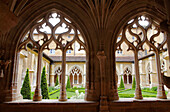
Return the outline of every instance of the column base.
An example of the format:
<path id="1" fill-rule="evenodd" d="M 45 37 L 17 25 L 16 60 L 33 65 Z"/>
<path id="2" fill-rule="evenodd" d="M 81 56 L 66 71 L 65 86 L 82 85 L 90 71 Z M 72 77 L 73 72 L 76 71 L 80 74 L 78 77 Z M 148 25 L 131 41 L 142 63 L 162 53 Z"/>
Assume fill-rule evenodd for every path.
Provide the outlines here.
<path id="1" fill-rule="evenodd" d="M 34 95 L 33 97 L 33 101 L 42 101 L 42 95 Z"/>
<path id="2" fill-rule="evenodd" d="M 119 98 L 118 94 L 117 89 L 112 89 L 111 91 L 110 89 L 110 94 L 108 99 L 110 100 L 108 101 L 119 100 Z"/>
<path id="3" fill-rule="evenodd" d="M 61 91 L 60 89 L 60 94 L 59 101 L 67 101 L 66 90 L 64 88 L 64 91 Z"/>
<path id="4" fill-rule="evenodd" d="M 94 90 L 91 90 L 85 89 L 85 95 L 84 99 L 87 101 L 98 101 L 98 98 L 95 93 Z"/>
<path id="5" fill-rule="evenodd" d="M 157 98 L 162 99 L 167 99 L 163 85 L 159 85 L 158 87 L 157 94 Z"/>
<path id="6" fill-rule="evenodd" d="M 42 101 L 41 89 L 37 89 L 36 87 L 35 92 L 33 97 L 33 101 Z"/>
<path id="7" fill-rule="evenodd" d="M 133 98 L 138 99 L 143 99 L 142 92 L 141 93 L 141 88 L 136 88 L 135 93 L 135 97 Z"/>
<path id="8" fill-rule="evenodd" d="M 67 101 L 67 98 L 65 97 L 59 97 L 59 101 Z"/>
<path id="9" fill-rule="evenodd" d="M 108 104 L 107 97 L 108 96 L 100 96 L 100 111 L 98 112 L 109 112 Z"/>

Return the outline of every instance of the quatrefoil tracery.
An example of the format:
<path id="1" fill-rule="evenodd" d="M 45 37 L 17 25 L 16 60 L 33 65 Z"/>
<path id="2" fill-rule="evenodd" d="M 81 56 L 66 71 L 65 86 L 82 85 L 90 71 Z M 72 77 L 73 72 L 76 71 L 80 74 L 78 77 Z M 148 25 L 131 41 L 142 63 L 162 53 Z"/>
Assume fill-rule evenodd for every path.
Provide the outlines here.
<path id="1" fill-rule="evenodd" d="M 116 46 L 116 50 L 118 50 L 122 51 L 121 45 L 124 41 L 128 47 L 127 50 L 127 51 L 131 50 L 135 52 L 140 51 L 144 51 L 144 44 L 147 44 L 149 47 L 149 51 L 151 51 L 160 52 L 165 50 L 164 45 L 166 44 L 167 38 L 164 36 L 162 34 L 158 24 L 159 23 L 154 22 L 151 17 L 147 16 L 137 16 L 137 17 L 128 22 L 123 28 L 122 33 L 122 37 L 117 40 Z M 157 38 L 161 39 L 163 41 L 159 42 Z M 134 37 L 133 38 L 133 39 L 130 38 Z"/>
<path id="2" fill-rule="evenodd" d="M 30 30 L 24 38 L 20 43 L 18 48 L 18 52 L 19 51 L 24 49 L 27 50 L 27 44 L 30 43 L 31 43 L 32 47 L 30 47 L 34 50 L 42 51 L 48 49 L 46 50 L 50 50 L 50 45 L 52 42 L 55 43 L 55 48 L 52 49 L 56 50 L 60 50 L 64 49 L 65 51 L 69 50 L 73 50 L 72 45 L 76 42 L 80 45 L 79 50 L 86 50 L 84 40 L 82 41 L 79 37 L 79 32 L 77 28 L 73 22 L 72 22 L 62 14 L 59 12 L 50 12 L 45 16 L 34 24 Z M 71 39 L 67 39 L 67 38 L 69 35 L 73 35 Z M 35 36 L 36 35 L 38 36 Z"/>

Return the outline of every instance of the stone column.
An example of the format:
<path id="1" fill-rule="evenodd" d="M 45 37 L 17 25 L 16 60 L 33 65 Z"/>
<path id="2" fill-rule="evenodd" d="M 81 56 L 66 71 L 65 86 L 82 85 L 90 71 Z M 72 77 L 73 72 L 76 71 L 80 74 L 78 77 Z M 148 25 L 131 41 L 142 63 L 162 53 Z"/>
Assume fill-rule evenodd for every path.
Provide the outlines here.
<path id="1" fill-rule="evenodd" d="M 73 85 L 74 83 L 74 75 L 76 74 L 72 74 L 73 76 Z"/>
<path id="2" fill-rule="evenodd" d="M 79 74 L 77 74 L 77 84 L 79 84 Z"/>
<path id="3" fill-rule="evenodd" d="M 97 54 L 98 60 L 99 58 L 100 66 L 100 70 L 101 84 L 101 89 L 100 104 L 100 112 L 108 112 L 109 109 L 108 108 L 107 93 L 107 87 L 108 83 L 106 79 L 106 73 L 105 75 L 106 66 L 105 68 L 106 57 L 104 51 L 99 51 Z"/>
<path id="4" fill-rule="evenodd" d="M 85 87 L 86 81 L 86 64 L 84 64 L 84 68 L 82 77 L 82 81 L 83 87 Z"/>
<path id="5" fill-rule="evenodd" d="M 55 77 L 54 64 L 51 64 L 50 67 L 50 86 L 55 86 L 54 77 L 55 79 L 54 75 Z M 59 76 L 58 77 L 59 79 Z"/>
<path id="6" fill-rule="evenodd" d="M 86 81 L 86 74 L 84 74 L 84 80 L 83 87 L 85 87 Z"/>
<path id="7" fill-rule="evenodd" d="M 156 65 L 155 58 L 151 57 L 149 58 L 150 66 L 150 70 L 151 74 L 150 72 L 150 78 L 151 82 L 150 87 L 151 88 L 158 85 L 157 84 L 158 82 L 156 76 L 157 78 L 156 73 Z"/>
<path id="8" fill-rule="evenodd" d="M 22 68 L 21 70 L 22 67 L 20 66 L 23 66 L 23 62 L 19 62 L 21 61 L 20 58 L 20 54 L 19 51 L 16 55 L 16 63 L 15 70 L 15 74 L 13 74 L 12 83 L 12 98 L 8 97 L 6 97 L 7 102 L 9 100 L 7 99 L 12 99 L 12 101 L 19 100 L 23 98 L 21 94 L 20 93 L 22 85 L 22 81 L 21 83 L 22 77 L 21 79 L 22 75 Z M 2 67 L 3 71 L 4 74 L 6 70 L 8 65 L 6 65 L 6 64 L 10 64 L 9 63 L 5 63 L 5 64 L 6 67 L 3 68 L 1 65 L 1 62 L 0 65 L 0 69 Z M 23 60 L 25 58 L 24 56 Z"/>
<path id="9" fill-rule="evenodd" d="M 170 1 L 168 0 L 164 0 L 165 4 L 164 2 L 167 13 L 167 21 L 168 19 L 167 26 L 168 28 L 167 31 L 168 29 L 167 34 L 167 39 L 168 51 L 169 57 L 170 55 L 170 6 L 169 8 L 170 4 Z M 170 90 L 169 88 L 168 95 L 166 96 L 170 97 Z M 169 72 L 170 70 L 170 65 L 169 63 L 168 70 Z M 170 59 L 169 62 L 170 64 Z"/>
<path id="10" fill-rule="evenodd" d="M 36 87 L 35 92 L 33 97 L 33 101 L 41 101 L 42 100 L 41 89 L 40 85 L 41 81 L 40 83 L 41 79 L 41 72 L 42 66 L 41 68 L 42 60 L 42 52 L 39 51 L 38 55 L 38 59 L 37 72 L 37 76 L 36 80 L 37 78 L 36 83 Z"/>
<path id="11" fill-rule="evenodd" d="M 60 93 L 59 101 L 67 101 L 66 90 L 65 83 L 65 79 L 66 65 L 66 51 L 64 46 L 63 45 L 62 52 L 62 74 L 61 78 L 62 76 L 61 80 Z"/>
<path id="12" fill-rule="evenodd" d="M 166 55 L 165 54 L 164 58 L 166 61 L 166 65 L 165 65 L 167 73 L 166 71 L 166 74 L 163 75 L 170 77 L 170 73 L 169 64 L 169 57 L 167 52 Z M 167 96 L 169 99 L 170 95 L 170 89 L 168 89 L 168 93 Z"/>
<path id="13" fill-rule="evenodd" d="M 26 74 L 27 68 L 27 63 L 28 59 L 27 61 L 28 58 L 26 56 L 23 60 L 23 64 L 22 77 L 22 84 L 23 82 Z"/>
<path id="14" fill-rule="evenodd" d="M 120 75 L 119 76 L 120 78 L 118 78 L 118 82 L 120 85 L 121 78 L 122 77 L 124 81 L 123 72 L 124 72 L 123 69 L 123 64 L 120 64 Z"/>
<path id="15" fill-rule="evenodd" d="M 127 84 L 129 84 L 129 74 L 127 74 Z"/>
<path id="16" fill-rule="evenodd" d="M 135 95 L 135 99 L 143 99 L 140 85 L 140 80 L 139 67 L 138 56 L 138 52 L 135 52 L 134 50 L 134 54 L 135 60 L 134 59 L 135 66 L 135 70 L 136 84 Z"/>
<path id="17" fill-rule="evenodd" d="M 66 73 L 65 80 L 65 84 L 67 84 L 68 75 Z"/>
<path id="18" fill-rule="evenodd" d="M 35 60 L 34 70 L 33 83 L 33 87 L 37 86 L 36 85 L 36 80 L 37 68 L 37 57 L 36 55 Z"/>
<path id="19" fill-rule="evenodd" d="M 158 80 L 158 85 L 157 94 L 157 98 L 164 99 L 166 99 L 167 98 L 165 92 L 163 82 L 162 83 L 161 69 L 160 57 L 159 52 L 155 52 L 156 58 L 157 74 Z"/>
<path id="20" fill-rule="evenodd" d="M 33 88 L 33 82 L 34 68 L 34 63 L 35 55 L 33 54 L 31 54 L 30 67 L 29 73 L 30 79 L 30 83 L 32 90 Z"/>

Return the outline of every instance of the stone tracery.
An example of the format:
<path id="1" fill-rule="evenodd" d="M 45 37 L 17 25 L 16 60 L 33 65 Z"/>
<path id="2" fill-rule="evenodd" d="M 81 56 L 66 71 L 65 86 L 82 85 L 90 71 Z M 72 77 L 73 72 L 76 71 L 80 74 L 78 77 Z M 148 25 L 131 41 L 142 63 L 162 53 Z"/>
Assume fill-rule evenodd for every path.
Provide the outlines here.
<path id="1" fill-rule="evenodd" d="M 164 47 L 165 43 L 166 45 L 167 38 L 168 37 L 164 36 L 164 32 L 161 32 L 160 28 L 158 23 L 152 19 L 149 15 L 139 15 L 141 16 L 137 16 L 126 24 L 123 28 L 122 33 L 122 38 L 118 38 L 116 45 L 116 50 L 122 51 L 121 45 L 124 41 L 126 43 L 128 47 L 127 51 L 133 51 L 134 53 L 135 71 L 136 83 L 136 87 L 135 98 L 138 99 L 142 99 L 142 96 L 140 84 L 139 63 L 139 54 L 138 56 L 139 51 L 144 51 L 144 44 L 147 44 L 149 47 L 149 51 L 151 51 L 155 53 L 156 57 L 157 71 L 158 83 L 158 92 L 157 97 L 160 98 L 166 98 L 165 92 L 164 89 L 161 78 L 161 73 L 160 58 L 159 53 L 166 50 Z M 162 38 L 160 43 L 157 38 L 160 38 L 163 37 L 163 40 Z M 130 39 L 129 36 L 133 36 L 134 38 L 135 39 Z"/>
<path id="2" fill-rule="evenodd" d="M 59 101 L 63 101 L 67 100 L 66 96 L 65 83 L 65 78 L 66 58 L 66 51 L 69 50 L 73 50 L 72 46 L 74 42 L 78 42 L 80 46 L 78 50 L 87 50 L 86 45 L 86 43 L 78 37 L 79 32 L 80 33 L 77 28 L 76 25 L 67 18 L 60 12 L 55 11 L 47 14 L 40 20 L 33 24 L 31 29 L 30 30 L 27 34 L 25 38 L 21 41 L 18 47 L 18 52 L 22 50 L 27 50 L 27 45 L 30 44 L 32 50 L 36 50 L 38 52 L 37 79 L 35 93 L 33 99 L 34 100 L 41 100 L 40 83 L 41 74 L 42 56 L 43 50 L 50 50 L 51 48 L 50 44 L 53 44 L 53 46 L 56 46 L 51 49 L 57 50 L 61 50 L 62 52 L 62 69 L 61 88 Z M 65 37 L 66 36 L 67 36 L 72 33 L 75 35 L 70 40 L 66 40 Z M 42 36 L 38 38 L 33 35 L 36 33 L 37 33 Z M 58 34 L 57 36 L 55 35 Z"/>

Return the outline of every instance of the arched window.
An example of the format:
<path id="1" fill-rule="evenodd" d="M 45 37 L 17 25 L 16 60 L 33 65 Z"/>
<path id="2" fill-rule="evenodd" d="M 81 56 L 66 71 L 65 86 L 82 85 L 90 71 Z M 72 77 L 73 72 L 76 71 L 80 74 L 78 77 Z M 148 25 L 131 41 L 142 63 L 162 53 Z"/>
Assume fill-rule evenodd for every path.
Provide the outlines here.
<path id="1" fill-rule="evenodd" d="M 80 46 L 75 49 L 78 51 L 87 50 L 86 48 L 86 44 L 82 37 L 81 39 L 80 37 L 80 33 L 74 22 L 73 23 L 70 19 L 60 12 L 56 11 L 53 11 L 48 13 L 43 17 L 37 21 L 32 24 L 32 26 L 24 38 L 23 38 L 19 44 L 18 49 L 18 53 L 22 50 L 27 50 L 28 44 L 31 46 L 28 48 L 37 53 L 37 69 L 36 82 L 36 86 L 35 93 L 33 99 L 34 101 L 38 101 L 42 99 L 41 97 L 40 84 L 40 83 L 42 68 L 43 67 L 45 62 L 42 61 L 43 57 L 43 55 L 49 52 L 51 56 L 52 55 L 56 55 L 54 54 L 59 52 L 54 52 L 54 50 L 62 52 L 61 53 L 61 64 L 62 72 L 60 76 L 61 76 L 61 81 L 60 96 L 59 100 L 62 101 L 67 101 L 65 84 L 66 68 L 66 54 L 69 49 L 69 53 L 71 53 L 70 51 L 74 49 L 74 45 L 76 44 L 76 45 Z"/>
<path id="2" fill-rule="evenodd" d="M 80 84 L 81 86 L 83 78 L 82 76 L 82 72 L 78 66 L 74 66 L 70 71 L 70 77 L 74 77 L 72 78 L 73 82 L 72 85 L 75 86 L 73 85 L 78 86 Z"/>
<path id="3" fill-rule="evenodd" d="M 157 93 L 157 98 L 166 98 L 164 87 L 162 83 L 161 75 L 161 71 L 160 54 L 161 52 L 166 50 L 166 45 L 167 38 L 165 35 L 165 33 L 160 30 L 160 27 L 158 22 L 153 20 L 149 15 L 138 15 L 129 21 L 123 28 L 120 35 L 119 35 L 117 40 L 115 52 L 117 50 L 121 51 L 126 47 L 122 47 L 122 44 L 126 44 L 127 48 L 127 51 L 131 51 L 135 54 L 130 54 L 128 55 L 133 56 L 134 60 L 134 67 L 136 83 L 135 98 L 138 99 L 142 99 L 141 84 L 140 86 L 141 77 L 139 71 L 139 60 L 145 59 L 144 58 L 144 56 L 148 55 L 148 53 L 145 53 L 145 47 L 147 46 L 151 55 L 152 52 L 155 57 L 155 61 L 156 65 L 154 65 L 156 68 L 157 77 L 155 77 L 159 80 L 157 82 L 158 86 Z M 141 68 L 140 68 L 141 69 L 140 71 L 144 70 Z M 121 34 L 121 38 L 119 38 L 120 36 Z M 133 36 L 133 40 L 132 38 Z"/>

